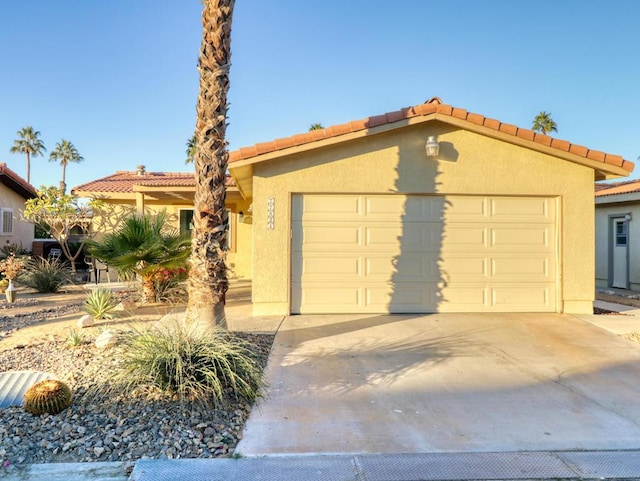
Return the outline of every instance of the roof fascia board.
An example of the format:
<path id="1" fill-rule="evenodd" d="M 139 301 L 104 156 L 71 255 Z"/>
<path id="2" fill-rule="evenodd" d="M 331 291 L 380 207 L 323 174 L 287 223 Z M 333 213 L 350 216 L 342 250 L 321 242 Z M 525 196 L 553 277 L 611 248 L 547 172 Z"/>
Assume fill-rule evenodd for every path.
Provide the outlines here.
<path id="1" fill-rule="evenodd" d="M 640 192 L 631 192 L 631 193 L 603 195 L 595 197 L 595 204 L 598 205 L 613 204 L 629 202 L 636 202 L 640 201 Z"/>

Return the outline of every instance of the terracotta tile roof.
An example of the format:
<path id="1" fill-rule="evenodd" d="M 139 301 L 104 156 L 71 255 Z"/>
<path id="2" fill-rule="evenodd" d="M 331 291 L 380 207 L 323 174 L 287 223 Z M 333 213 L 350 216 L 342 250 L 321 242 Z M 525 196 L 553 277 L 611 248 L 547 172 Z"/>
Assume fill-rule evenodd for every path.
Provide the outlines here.
<path id="1" fill-rule="evenodd" d="M 253 146 L 243 147 L 230 153 L 229 162 L 231 163 L 284 149 L 338 136 L 368 129 L 412 118 L 432 116 L 437 118 L 449 117 L 461 120 L 562 151 L 571 153 L 594 161 L 621 167 L 630 173 L 633 169 L 634 164 L 617 155 L 609 154 L 548 136 L 534 131 L 509 124 L 442 103 L 438 97 L 434 97 L 423 104 L 363 119 L 274 140 L 270 142 L 260 143 Z"/>
<path id="2" fill-rule="evenodd" d="M 10 169 L 8 167 L 6 163 L 0 163 L 0 183 L 4 184 L 26 199 L 35 198 L 37 195 L 36 189 L 24 179 L 16 173 Z"/>
<path id="3" fill-rule="evenodd" d="M 631 193 L 640 192 L 640 180 L 632 180 L 632 181 L 608 183 L 595 183 L 596 189 L 595 196 L 600 197 L 616 195 L 621 194 L 627 194 Z"/>
<path id="4" fill-rule="evenodd" d="M 134 186 L 159 187 L 196 187 L 195 176 L 193 172 L 145 172 L 140 174 L 136 171 L 117 171 L 116 173 L 72 188 L 72 192 L 80 191 L 84 192 L 103 193 L 130 193 L 134 191 Z M 235 184 L 231 177 L 227 175 L 226 186 L 234 186 Z"/>

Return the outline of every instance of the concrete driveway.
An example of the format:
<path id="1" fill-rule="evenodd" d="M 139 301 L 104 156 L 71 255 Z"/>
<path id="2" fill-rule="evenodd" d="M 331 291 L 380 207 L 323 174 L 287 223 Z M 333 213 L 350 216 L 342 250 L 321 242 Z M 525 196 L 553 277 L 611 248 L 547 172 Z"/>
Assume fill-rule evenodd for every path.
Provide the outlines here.
<path id="1" fill-rule="evenodd" d="M 412 316 L 294 316 L 286 318 L 277 335 L 266 374 L 270 387 L 260 407 L 252 412 L 237 451 L 244 455 L 295 453 L 399 453 L 562 450 L 640 449 L 640 345 L 567 314 L 435 314 Z"/>

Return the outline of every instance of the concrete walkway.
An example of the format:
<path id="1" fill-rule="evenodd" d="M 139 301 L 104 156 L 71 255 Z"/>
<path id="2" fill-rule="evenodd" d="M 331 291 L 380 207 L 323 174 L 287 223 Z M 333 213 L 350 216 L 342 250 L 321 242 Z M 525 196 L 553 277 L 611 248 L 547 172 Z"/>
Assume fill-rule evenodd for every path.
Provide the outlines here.
<path id="1" fill-rule="evenodd" d="M 416 453 L 640 449 L 640 350 L 637 344 L 567 314 L 436 314 L 409 316 L 294 316 L 286 318 L 276 337 L 267 369 L 268 392 L 262 404 L 252 412 L 236 451 L 246 456 L 303 454 Z"/>

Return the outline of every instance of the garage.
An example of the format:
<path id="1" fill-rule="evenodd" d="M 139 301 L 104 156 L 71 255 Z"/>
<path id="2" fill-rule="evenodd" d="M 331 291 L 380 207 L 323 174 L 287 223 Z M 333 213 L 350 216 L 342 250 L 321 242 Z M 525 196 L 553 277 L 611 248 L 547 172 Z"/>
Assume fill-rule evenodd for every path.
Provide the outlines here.
<path id="1" fill-rule="evenodd" d="M 593 205 L 594 181 L 624 177 L 633 169 L 633 163 L 617 156 L 549 136 L 443 103 L 436 97 L 423 104 L 243 148 L 230 153 L 229 171 L 243 196 L 251 203 L 252 241 L 252 303 L 254 316 L 338 313 L 353 314 L 457 312 L 555 312 L 573 314 L 593 314 L 595 266 L 594 211 Z"/>
<path id="2" fill-rule="evenodd" d="M 557 312 L 558 285 L 557 262 L 558 255 L 557 199 L 552 197 L 523 196 L 339 194 L 299 194 L 292 197 L 291 290 L 291 312 L 296 313 L 409 313 L 432 312 Z"/>

